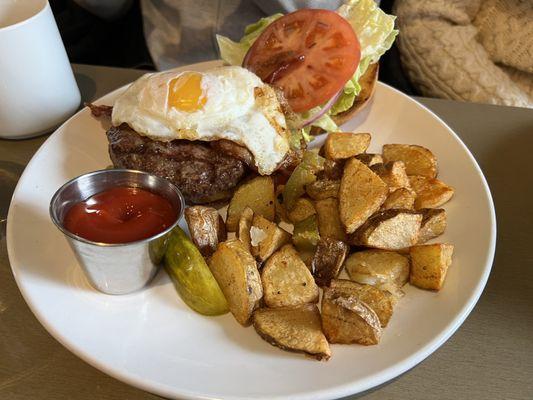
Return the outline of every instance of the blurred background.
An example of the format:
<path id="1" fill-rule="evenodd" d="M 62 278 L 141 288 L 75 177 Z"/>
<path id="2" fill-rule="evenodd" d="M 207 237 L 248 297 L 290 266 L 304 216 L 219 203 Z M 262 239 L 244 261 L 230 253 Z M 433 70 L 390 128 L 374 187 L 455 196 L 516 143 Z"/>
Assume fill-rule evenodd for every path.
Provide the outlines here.
<path id="1" fill-rule="evenodd" d="M 410 95 L 446 98 L 454 100 L 528 107 L 533 108 L 533 0 L 382 0 L 379 5 L 385 12 L 399 16 L 396 22 L 400 34 L 392 49 L 380 60 L 380 80 Z M 302 7 L 335 9 L 343 1 L 335 0 L 73 0 L 50 0 L 57 22 L 71 62 L 89 64 L 153 70 L 163 70 L 176 66 L 219 58 L 214 34 L 221 34 L 235 40 L 240 39 L 246 25 L 275 12 L 287 12 Z"/>

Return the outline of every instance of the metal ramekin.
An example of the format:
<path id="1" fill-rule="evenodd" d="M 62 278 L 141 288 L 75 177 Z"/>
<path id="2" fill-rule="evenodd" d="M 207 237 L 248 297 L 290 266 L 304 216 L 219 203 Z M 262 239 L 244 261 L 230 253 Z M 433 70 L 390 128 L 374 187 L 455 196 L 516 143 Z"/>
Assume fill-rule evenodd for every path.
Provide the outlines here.
<path id="1" fill-rule="evenodd" d="M 90 283 L 99 291 L 109 294 L 124 294 L 133 292 L 142 288 L 148 284 L 157 272 L 163 259 L 169 234 L 182 218 L 185 206 L 183 195 L 176 186 L 164 179 L 141 171 L 122 169 L 111 169 L 97 171 L 85 174 L 71 180 L 58 189 L 52 198 L 50 204 L 50 215 L 53 222 L 66 237 Z M 117 244 L 100 243 L 84 239 L 66 230 L 63 224 L 66 213 L 75 204 L 103 191 L 118 186 L 123 186 L 143 188 L 168 199 L 179 212 L 176 221 L 164 231 L 149 238 L 133 242 Z"/>

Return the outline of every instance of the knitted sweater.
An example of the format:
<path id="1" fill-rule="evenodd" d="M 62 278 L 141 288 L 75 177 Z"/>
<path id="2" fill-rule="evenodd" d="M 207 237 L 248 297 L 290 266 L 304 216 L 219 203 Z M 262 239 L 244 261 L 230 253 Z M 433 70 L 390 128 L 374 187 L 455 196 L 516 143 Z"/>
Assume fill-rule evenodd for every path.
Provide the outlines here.
<path id="1" fill-rule="evenodd" d="M 533 108 L 533 0 L 396 0 L 395 11 L 400 32 L 398 43 L 403 67 L 413 84 L 426 96 L 446 98 L 455 100 L 499 104 Z"/>

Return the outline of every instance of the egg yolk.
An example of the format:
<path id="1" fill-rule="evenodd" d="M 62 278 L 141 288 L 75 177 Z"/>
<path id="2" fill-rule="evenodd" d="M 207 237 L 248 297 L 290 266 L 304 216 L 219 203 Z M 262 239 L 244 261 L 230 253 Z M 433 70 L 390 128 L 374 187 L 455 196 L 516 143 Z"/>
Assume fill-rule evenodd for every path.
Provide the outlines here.
<path id="1" fill-rule="evenodd" d="M 208 99 L 204 94 L 201 87 L 202 75 L 195 72 L 181 74 L 181 75 L 173 79 L 169 82 L 168 107 L 172 107 L 184 112 L 193 112 L 202 109 Z"/>

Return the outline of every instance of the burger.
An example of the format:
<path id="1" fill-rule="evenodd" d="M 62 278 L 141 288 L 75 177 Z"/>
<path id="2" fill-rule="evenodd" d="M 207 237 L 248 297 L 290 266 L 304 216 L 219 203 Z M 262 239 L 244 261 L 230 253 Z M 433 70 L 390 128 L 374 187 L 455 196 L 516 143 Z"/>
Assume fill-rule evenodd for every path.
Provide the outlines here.
<path id="1" fill-rule="evenodd" d="M 115 167 L 142 170 L 166 178 L 178 186 L 190 204 L 203 204 L 228 199 L 241 181 L 251 174 L 271 175 L 292 169 L 314 130 L 334 131 L 363 107 L 371 96 L 377 77 L 377 60 L 391 45 L 397 33 L 394 29 L 394 18 L 381 11 L 372 0 L 351 0 L 336 10 L 303 9 L 284 16 L 280 14 L 265 18 L 247 27 L 243 38 L 238 43 L 217 35 L 221 56 L 227 65 L 205 71 L 170 71 L 148 74 L 140 78 L 118 97 L 113 107 L 91 106 L 94 115 L 109 114 L 113 125 L 107 132 L 110 157 Z"/>

